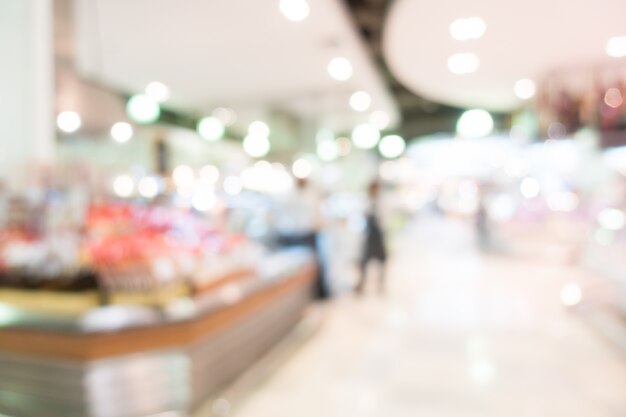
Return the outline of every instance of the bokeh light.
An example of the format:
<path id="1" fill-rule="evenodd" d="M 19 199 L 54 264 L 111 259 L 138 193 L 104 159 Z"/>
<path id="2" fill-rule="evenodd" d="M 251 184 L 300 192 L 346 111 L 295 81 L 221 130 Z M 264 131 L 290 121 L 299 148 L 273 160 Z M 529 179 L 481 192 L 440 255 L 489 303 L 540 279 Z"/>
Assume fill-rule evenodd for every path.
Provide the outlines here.
<path id="1" fill-rule="evenodd" d="M 139 123 L 146 124 L 152 123 L 158 119 L 160 115 L 160 108 L 158 103 L 145 95 L 139 94 L 131 97 L 127 102 L 126 109 L 128 116 L 133 120 Z"/>
<path id="2" fill-rule="evenodd" d="M 170 96 L 170 91 L 168 87 L 164 84 L 160 82 L 155 81 L 148 84 L 145 90 L 146 96 L 152 100 L 158 103 L 164 102 L 168 100 Z"/>
<path id="3" fill-rule="evenodd" d="M 82 123 L 81 118 L 79 114 L 73 111 L 62 111 L 57 117 L 57 125 L 60 130 L 66 133 L 73 133 L 77 131 L 81 127 Z"/>
<path id="4" fill-rule="evenodd" d="M 310 176 L 312 172 L 312 167 L 309 161 L 303 158 L 298 158 L 292 165 L 292 171 L 293 175 L 297 178 L 302 179 L 306 178 Z"/>
<path id="5" fill-rule="evenodd" d="M 353 73 L 352 65 L 348 59 L 344 57 L 335 57 L 329 62 L 327 70 L 330 76 L 334 79 L 340 81 L 345 81 L 351 78 Z"/>
<path id="6" fill-rule="evenodd" d="M 359 112 L 363 112 L 369 109 L 371 105 L 372 101 L 371 96 L 367 92 L 363 91 L 358 91 L 353 93 L 350 98 L 349 103 L 352 109 Z"/>
<path id="7" fill-rule="evenodd" d="M 370 124 L 362 124 L 356 126 L 353 130 L 351 135 L 352 141 L 357 148 L 364 149 L 372 149 L 377 145 L 380 138 L 380 131 Z"/>
<path id="8" fill-rule="evenodd" d="M 536 86 L 534 81 L 530 79 L 521 79 L 516 82 L 514 87 L 514 91 L 517 97 L 523 100 L 531 99 L 536 93 Z"/>
<path id="9" fill-rule="evenodd" d="M 128 175 L 120 175 L 114 179 L 113 184 L 113 190 L 116 195 L 120 197 L 126 198 L 132 196 L 134 189 L 135 185 L 132 177 Z"/>
<path id="10" fill-rule="evenodd" d="M 197 127 L 197 131 L 199 135 L 203 138 L 208 141 L 215 141 L 220 140 L 223 136 L 225 132 L 225 127 L 223 123 L 217 118 L 212 116 L 203 118 L 198 122 Z"/>
<path id="11" fill-rule="evenodd" d="M 110 134 L 113 140 L 119 143 L 123 143 L 128 142 L 132 138 L 133 134 L 133 127 L 129 123 L 123 122 L 117 122 L 111 127 Z"/>
<path id="12" fill-rule="evenodd" d="M 379 148 L 380 154 L 384 157 L 389 159 L 396 158 L 402 155 L 406 148 L 406 144 L 403 138 L 397 135 L 389 135 L 382 138 L 379 144 Z"/>
<path id="13" fill-rule="evenodd" d="M 279 6 L 280 10 L 287 19 L 294 22 L 298 22 L 302 21 L 307 18 L 310 12 L 310 6 L 306 0 L 280 0 Z"/>
<path id="14" fill-rule="evenodd" d="M 480 59 L 476 54 L 472 53 L 457 53 L 452 55 L 448 59 L 448 67 L 451 72 L 458 75 L 470 74 L 477 71 L 480 65 Z"/>
<path id="15" fill-rule="evenodd" d="M 460 18 L 453 21 L 449 27 L 450 35 L 455 39 L 461 41 L 466 41 L 481 38 L 486 31 L 486 24 L 482 18 L 478 17 L 470 17 L 468 18 Z"/>
<path id="16" fill-rule="evenodd" d="M 493 119 L 487 111 L 479 109 L 472 109 L 463 113 L 459 119 L 456 126 L 457 133 L 460 137 L 467 138 L 480 138 L 488 135 L 493 131 L 494 125 Z"/>

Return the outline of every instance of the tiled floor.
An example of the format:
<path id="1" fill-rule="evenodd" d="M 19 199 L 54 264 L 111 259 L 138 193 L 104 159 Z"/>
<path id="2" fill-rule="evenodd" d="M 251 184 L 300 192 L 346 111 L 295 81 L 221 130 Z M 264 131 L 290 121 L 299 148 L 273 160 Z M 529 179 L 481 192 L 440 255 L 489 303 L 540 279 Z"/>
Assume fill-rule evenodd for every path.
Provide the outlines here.
<path id="1" fill-rule="evenodd" d="M 626 356 L 585 324 L 577 315 L 562 308 L 559 299 L 560 285 L 580 271 L 564 266 L 557 246 L 533 247 L 520 253 L 505 255 L 481 255 L 476 251 L 471 228 L 463 223 L 429 217 L 411 227 L 395 243 L 394 257 L 390 265 L 389 285 L 385 296 L 379 296 L 374 285 L 362 298 L 347 296 L 330 305 L 320 332 L 240 406 L 234 410 L 235 417 L 350 417 L 354 416 L 415 417 L 626 417 Z"/>

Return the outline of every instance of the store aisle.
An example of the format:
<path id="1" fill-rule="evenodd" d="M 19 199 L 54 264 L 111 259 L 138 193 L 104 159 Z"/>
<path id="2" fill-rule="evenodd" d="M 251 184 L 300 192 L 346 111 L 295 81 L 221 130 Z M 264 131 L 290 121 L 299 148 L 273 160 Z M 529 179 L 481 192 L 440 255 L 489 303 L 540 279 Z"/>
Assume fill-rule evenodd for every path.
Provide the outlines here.
<path id="1" fill-rule="evenodd" d="M 476 252 L 470 226 L 459 222 L 429 217 L 410 228 L 396 241 L 388 291 L 383 298 L 372 288 L 360 299 L 349 296 L 331 305 L 321 331 L 234 412 L 236 417 L 335 417 L 357 416 L 414 417 L 503 417 L 617 417 L 626 415 L 626 356 L 591 330 L 577 315 L 563 309 L 559 301 L 559 286 L 575 272 L 564 268 L 559 258 L 539 250 L 533 255 L 483 256 Z"/>

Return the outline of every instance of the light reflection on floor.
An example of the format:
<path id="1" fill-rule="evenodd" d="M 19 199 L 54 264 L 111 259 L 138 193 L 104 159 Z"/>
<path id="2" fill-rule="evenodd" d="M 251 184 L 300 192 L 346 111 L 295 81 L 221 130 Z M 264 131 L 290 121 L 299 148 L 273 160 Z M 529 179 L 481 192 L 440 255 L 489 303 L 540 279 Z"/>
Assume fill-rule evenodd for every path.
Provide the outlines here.
<path id="1" fill-rule="evenodd" d="M 563 283 L 568 281 L 572 272 L 562 265 L 562 258 L 553 256 L 553 250 L 536 249 L 534 257 L 509 255 L 480 255 L 475 248 L 471 228 L 462 222 L 428 218 L 418 223 L 396 241 L 388 291 L 380 297 L 374 287 L 362 298 L 346 297 L 329 306 L 328 315 L 320 333 L 267 381 L 235 412 L 236 417 L 319 417 L 374 416 L 397 417 L 421 416 L 430 417 L 626 417 L 626 356 L 595 333 L 576 316 L 562 307 L 559 292 Z"/>

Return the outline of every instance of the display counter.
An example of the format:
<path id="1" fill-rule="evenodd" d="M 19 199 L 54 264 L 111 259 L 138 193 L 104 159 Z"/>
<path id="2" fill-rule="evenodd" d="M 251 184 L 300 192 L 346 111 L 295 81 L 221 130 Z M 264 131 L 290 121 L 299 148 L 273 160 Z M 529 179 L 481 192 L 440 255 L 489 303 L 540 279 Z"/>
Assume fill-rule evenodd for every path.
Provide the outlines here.
<path id="1" fill-rule="evenodd" d="M 120 305 L 100 307 L 79 315 L 48 315 L 16 309 L 7 304 L 0 304 L 0 413 L 16 417 L 39 416 L 140 417 L 158 415 L 189 416 L 218 390 L 226 385 L 268 350 L 298 322 L 312 297 L 312 288 L 316 271 L 312 255 L 306 251 L 297 249 L 274 254 L 263 260 L 254 274 L 231 277 L 199 295 L 179 299 L 162 308 L 152 308 Z"/>

